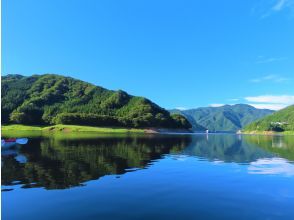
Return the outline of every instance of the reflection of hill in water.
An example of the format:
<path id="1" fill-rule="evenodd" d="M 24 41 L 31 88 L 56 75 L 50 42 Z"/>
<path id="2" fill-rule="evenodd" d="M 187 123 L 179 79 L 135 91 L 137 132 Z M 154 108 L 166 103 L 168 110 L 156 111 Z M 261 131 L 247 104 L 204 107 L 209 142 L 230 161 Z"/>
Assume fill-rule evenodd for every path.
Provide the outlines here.
<path id="1" fill-rule="evenodd" d="M 244 140 L 248 143 L 252 145 L 256 145 L 268 151 L 273 153 L 278 156 L 289 160 L 294 162 L 294 136 L 288 135 L 290 136 L 268 136 L 262 135 L 264 136 L 244 136 Z"/>
<path id="2" fill-rule="evenodd" d="M 192 141 L 192 142 L 182 153 L 187 155 L 201 157 L 210 160 L 218 160 L 226 162 L 247 163 L 255 161 L 260 158 L 273 157 L 274 155 L 268 151 L 261 148 L 257 147 L 258 145 L 248 143 L 247 141 L 242 139 L 240 136 L 232 135 L 209 135 L 208 137 L 202 136 L 196 136 Z"/>
<path id="3" fill-rule="evenodd" d="M 271 158 L 277 156 L 285 158 L 294 161 L 294 137 L 245 136 L 241 137 L 234 135 L 209 135 L 208 138 L 204 135 L 199 135 L 195 136 L 167 136 L 135 137 L 107 137 L 76 139 L 69 139 L 65 140 L 53 138 L 37 139 L 31 139 L 28 145 L 22 146 L 18 152 L 18 156 L 2 154 L 2 185 L 23 184 L 23 187 L 43 187 L 47 189 L 62 189 L 82 185 L 85 181 L 94 180 L 106 175 L 124 174 L 135 169 L 140 169 L 148 167 L 153 161 L 161 158 L 166 154 L 182 154 L 199 157 L 208 160 L 220 160 L 225 162 L 248 163 L 256 161 L 263 158 Z"/>
<path id="4" fill-rule="evenodd" d="M 12 185 L 16 181 L 25 185 L 22 187 L 44 187 L 47 189 L 61 189 L 81 185 L 83 182 L 99 178 L 105 175 L 126 173 L 129 169 L 146 167 L 153 160 L 160 159 L 162 155 L 183 150 L 191 141 L 190 137 L 164 137 L 154 137 L 150 138 L 146 137 L 126 138 L 107 138 L 75 140 L 37 139 L 32 139 L 29 144 L 20 149 L 20 153 L 26 157 L 27 163 L 20 163 L 12 156 L 6 156 L 2 157 L 2 185 Z"/>

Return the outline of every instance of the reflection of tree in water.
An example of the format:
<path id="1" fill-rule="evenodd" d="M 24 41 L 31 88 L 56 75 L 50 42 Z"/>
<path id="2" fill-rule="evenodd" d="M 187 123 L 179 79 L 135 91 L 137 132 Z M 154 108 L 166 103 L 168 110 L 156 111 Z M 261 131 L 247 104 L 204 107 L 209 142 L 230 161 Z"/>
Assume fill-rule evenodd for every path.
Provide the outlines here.
<path id="1" fill-rule="evenodd" d="M 271 157 L 273 156 L 273 154 L 261 148 L 257 147 L 259 145 L 253 145 L 235 135 L 210 135 L 208 139 L 204 136 L 196 136 L 193 140 L 191 144 L 185 149 L 183 153 L 188 155 L 195 156 L 203 158 L 210 160 L 220 160 L 226 162 L 246 163 L 250 162 L 255 161 L 260 158 Z"/>
<path id="2" fill-rule="evenodd" d="M 183 154 L 200 157 L 210 160 L 220 160 L 226 162 L 247 163 L 255 161 L 261 158 L 269 158 L 277 155 L 290 160 L 294 161 L 294 137 L 286 137 L 252 136 L 244 136 L 240 139 L 234 135 L 209 135 L 208 139 L 204 136 L 196 136 L 192 138 L 185 136 L 166 136 L 113 138 L 107 137 L 93 139 L 61 140 L 52 138 L 42 139 L 31 139 L 29 144 L 21 147 L 17 153 L 26 156 L 26 162 L 20 163 L 15 157 L 15 155 L 2 155 L 2 185 L 23 184 L 23 187 L 43 187 L 47 189 L 62 189 L 81 185 L 87 181 L 97 179 L 105 175 L 123 174 L 139 168 L 146 168 L 155 160 L 162 158 L 163 155 L 172 153 Z"/>
<path id="3" fill-rule="evenodd" d="M 245 136 L 244 138 L 248 143 L 256 145 L 268 151 L 272 152 L 276 155 L 283 158 L 287 159 L 293 162 L 294 160 L 294 136 L 289 135 L 281 136 L 259 135 L 261 136 Z"/>
<path id="4" fill-rule="evenodd" d="M 90 180 L 97 179 L 105 175 L 116 174 L 123 174 L 134 168 L 144 168 L 154 160 L 162 158 L 163 154 L 168 154 L 172 152 L 178 152 L 184 149 L 191 141 L 190 137 L 161 137 L 160 136 L 151 138 L 145 137 L 119 138 L 105 138 L 82 140 L 58 140 L 53 138 L 40 140 L 36 139 L 31 140 L 29 144 L 20 149 L 21 153 L 27 157 L 27 163 L 20 163 L 12 156 L 8 156 L 2 157 L 3 164 L 2 169 L 2 185 L 12 185 L 16 181 L 20 181 L 25 188 L 34 187 L 44 187 L 47 189 L 58 189 L 67 188 L 80 185 L 84 182 Z"/>

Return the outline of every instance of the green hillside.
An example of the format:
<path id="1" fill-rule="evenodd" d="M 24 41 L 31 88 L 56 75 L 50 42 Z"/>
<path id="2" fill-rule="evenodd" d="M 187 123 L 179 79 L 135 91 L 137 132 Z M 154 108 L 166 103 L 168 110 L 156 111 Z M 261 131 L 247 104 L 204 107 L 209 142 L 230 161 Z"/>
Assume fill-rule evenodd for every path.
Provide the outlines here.
<path id="1" fill-rule="evenodd" d="M 174 109 L 169 111 L 171 112 L 169 113 L 174 114 L 178 114 L 182 115 L 189 121 L 192 126 L 192 130 L 195 131 L 206 131 L 207 129 L 207 128 L 197 123 L 193 116 L 190 114 L 185 114 L 185 112 L 177 109 Z"/>
<path id="2" fill-rule="evenodd" d="M 66 124 L 100 126 L 129 127 L 141 128 L 142 127 L 179 128 L 191 128 L 190 124 L 182 115 L 170 115 L 170 113 L 149 100 L 145 98 L 141 97 L 132 96 L 123 91 L 111 91 L 98 86 L 68 77 L 50 74 L 43 75 L 35 75 L 27 77 L 19 75 L 12 75 L 2 76 L 2 93 L 1 97 L 2 101 L 2 114 L 1 119 L 3 124 L 9 124 L 13 123 L 29 125 L 43 125 Z"/>
<path id="3" fill-rule="evenodd" d="M 227 105 L 219 107 L 205 107 L 194 109 L 179 111 L 181 110 L 171 110 L 170 112 L 176 113 L 180 113 L 188 119 L 192 125 L 195 131 L 200 126 L 208 129 L 212 131 L 236 131 L 241 129 L 245 126 L 254 121 L 270 114 L 274 112 L 272 110 L 262 109 L 257 109 L 249 105 L 243 104 L 238 104 L 236 105 Z"/>
<path id="4" fill-rule="evenodd" d="M 294 105 L 292 105 L 288 107 L 276 112 L 273 114 L 254 122 L 250 124 L 244 128 L 244 131 L 273 131 L 277 132 L 290 131 L 294 131 Z"/>

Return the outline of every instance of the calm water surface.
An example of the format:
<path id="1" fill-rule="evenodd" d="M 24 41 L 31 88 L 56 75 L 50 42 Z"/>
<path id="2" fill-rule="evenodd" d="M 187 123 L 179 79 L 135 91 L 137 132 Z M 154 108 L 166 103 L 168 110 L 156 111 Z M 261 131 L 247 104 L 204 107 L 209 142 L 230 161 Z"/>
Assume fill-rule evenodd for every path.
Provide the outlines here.
<path id="1" fill-rule="evenodd" d="M 71 137 L 31 138 L 28 144 L 8 150 L 2 150 L 2 216 L 3 220 L 24 219 L 132 219 L 294 219 L 294 137 L 288 136 L 283 137 L 275 136 L 241 136 L 228 134 L 224 135 L 177 135 L 131 136 Z"/>

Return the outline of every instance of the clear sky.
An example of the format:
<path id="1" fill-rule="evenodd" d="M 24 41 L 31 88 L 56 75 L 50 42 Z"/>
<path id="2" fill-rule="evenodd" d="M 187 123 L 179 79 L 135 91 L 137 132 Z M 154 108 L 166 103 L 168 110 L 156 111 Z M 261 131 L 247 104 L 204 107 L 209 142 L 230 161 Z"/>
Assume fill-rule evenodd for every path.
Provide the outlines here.
<path id="1" fill-rule="evenodd" d="M 2 0 L 2 74 L 20 74 L 27 75 L 47 73 L 53 73 L 71 76 L 112 90 L 122 89 L 133 95 L 145 96 L 165 108 L 192 108 L 202 106 L 241 103 L 249 103 L 259 107 L 269 107 L 275 109 L 294 103 L 294 0 L 176 0 L 48 0 Z"/>

